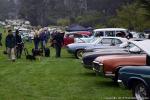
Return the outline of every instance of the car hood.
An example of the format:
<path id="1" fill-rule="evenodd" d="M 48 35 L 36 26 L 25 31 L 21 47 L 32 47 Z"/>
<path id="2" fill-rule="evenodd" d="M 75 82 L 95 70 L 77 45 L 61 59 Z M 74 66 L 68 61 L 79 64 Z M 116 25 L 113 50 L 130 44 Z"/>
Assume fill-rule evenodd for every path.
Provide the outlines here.
<path id="1" fill-rule="evenodd" d="M 112 60 L 116 59 L 127 58 L 130 59 L 128 58 L 132 59 L 135 59 L 139 57 L 145 56 L 146 58 L 146 55 L 144 54 L 137 54 L 139 55 L 135 54 L 127 54 L 123 55 L 109 55 L 98 57 L 93 61 L 96 61 L 102 63 L 106 60 L 109 60 L 114 59 Z"/>
<path id="2" fill-rule="evenodd" d="M 84 47 L 94 45 L 93 43 L 73 43 L 66 46 L 71 47 L 75 47 L 82 46 L 86 46 Z"/>
<path id="3" fill-rule="evenodd" d="M 133 73 L 132 74 L 134 73 L 139 74 L 143 75 L 141 74 L 145 75 L 149 75 L 150 71 L 150 66 L 136 66 L 138 67 L 132 66 L 125 66 L 127 67 L 122 67 L 119 72 L 120 73 L 127 73 L 125 72 L 129 73 Z"/>
<path id="4" fill-rule="evenodd" d="M 146 40 L 142 41 L 129 41 L 138 47 L 142 50 L 148 55 L 150 56 L 150 40 Z"/>
<path id="5" fill-rule="evenodd" d="M 92 49 L 96 49 L 107 48 L 120 48 L 118 46 L 114 46 L 106 45 L 98 44 L 94 44 L 96 45 L 92 45 L 86 48 L 86 50 L 90 49 L 88 50 Z"/>
<path id="6" fill-rule="evenodd" d="M 126 51 L 123 50 L 125 49 L 116 49 L 118 50 L 114 49 L 103 49 L 105 50 L 100 50 L 93 52 L 88 52 L 83 55 L 83 57 L 95 55 L 103 55 L 108 54 L 106 55 L 115 54 L 119 54 L 117 53 L 122 54 L 128 54 L 128 52 Z"/>

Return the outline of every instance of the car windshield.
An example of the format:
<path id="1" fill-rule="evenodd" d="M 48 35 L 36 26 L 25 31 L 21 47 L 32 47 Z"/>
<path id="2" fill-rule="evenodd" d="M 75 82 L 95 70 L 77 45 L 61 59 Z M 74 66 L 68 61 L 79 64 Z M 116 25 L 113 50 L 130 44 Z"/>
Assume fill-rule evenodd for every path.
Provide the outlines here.
<path id="1" fill-rule="evenodd" d="M 91 43 L 96 44 L 99 40 L 99 38 L 95 38 L 93 39 L 88 43 Z"/>

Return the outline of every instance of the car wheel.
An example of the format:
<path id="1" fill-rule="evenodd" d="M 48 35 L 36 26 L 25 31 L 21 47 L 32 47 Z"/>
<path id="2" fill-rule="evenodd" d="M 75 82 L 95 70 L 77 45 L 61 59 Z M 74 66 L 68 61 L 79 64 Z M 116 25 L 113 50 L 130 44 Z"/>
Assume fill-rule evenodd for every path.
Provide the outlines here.
<path id="1" fill-rule="evenodd" d="M 133 96 L 134 96 L 136 100 L 149 100 L 150 98 L 149 94 L 146 87 L 143 83 L 139 82 L 136 84 L 135 83 L 132 89 Z"/>
<path id="2" fill-rule="evenodd" d="M 81 50 L 77 50 L 75 54 L 76 58 L 78 59 L 82 59 L 83 53 L 85 51 Z"/>

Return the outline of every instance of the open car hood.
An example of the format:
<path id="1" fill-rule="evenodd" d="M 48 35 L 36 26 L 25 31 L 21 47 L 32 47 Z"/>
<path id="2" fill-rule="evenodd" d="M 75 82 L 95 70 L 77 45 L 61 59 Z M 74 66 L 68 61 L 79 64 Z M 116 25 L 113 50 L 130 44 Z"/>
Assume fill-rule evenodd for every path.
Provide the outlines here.
<path id="1" fill-rule="evenodd" d="M 146 40 L 142 41 L 129 41 L 138 47 L 142 50 L 148 55 L 150 56 L 150 40 Z"/>

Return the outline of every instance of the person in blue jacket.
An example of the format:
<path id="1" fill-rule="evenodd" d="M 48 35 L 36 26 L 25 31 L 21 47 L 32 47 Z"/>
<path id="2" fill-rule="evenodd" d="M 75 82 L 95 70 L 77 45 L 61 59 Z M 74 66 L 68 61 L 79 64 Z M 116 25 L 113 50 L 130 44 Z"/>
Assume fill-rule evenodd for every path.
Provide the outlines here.
<path id="1" fill-rule="evenodd" d="M 8 35 L 6 36 L 5 43 L 8 55 L 9 59 L 10 60 L 15 61 L 15 48 L 16 42 L 15 44 L 16 40 L 15 42 L 15 37 L 12 32 L 12 30 L 8 30 Z"/>

